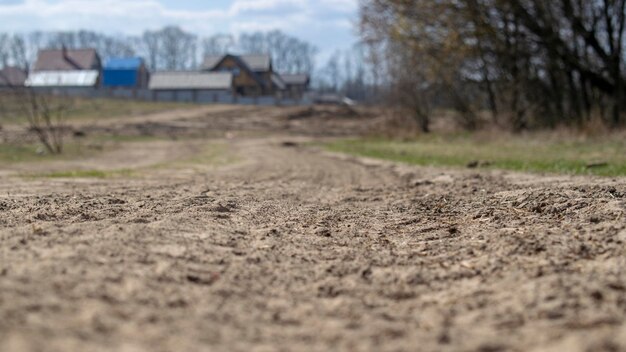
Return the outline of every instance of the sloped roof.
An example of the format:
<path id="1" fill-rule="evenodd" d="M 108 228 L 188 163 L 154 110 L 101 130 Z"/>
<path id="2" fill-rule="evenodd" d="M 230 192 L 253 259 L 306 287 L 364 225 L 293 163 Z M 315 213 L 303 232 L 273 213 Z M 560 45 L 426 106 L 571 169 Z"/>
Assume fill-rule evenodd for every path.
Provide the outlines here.
<path id="1" fill-rule="evenodd" d="M 248 54 L 246 55 L 230 55 L 237 58 L 238 58 L 247 65 L 250 70 L 256 72 L 265 72 L 270 71 L 271 65 L 271 59 L 270 55 L 264 54 Z M 211 70 L 215 68 L 228 54 L 226 55 L 209 55 L 205 57 L 202 65 L 202 69 L 207 70 Z"/>
<path id="2" fill-rule="evenodd" d="M 281 74 L 281 77 L 285 84 L 290 85 L 307 85 L 309 82 L 309 76 L 306 74 Z"/>
<path id="3" fill-rule="evenodd" d="M 160 72 L 154 73 L 151 77 L 149 85 L 149 89 L 154 90 L 183 90 L 192 89 L 215 90 L 229 90 L 232 86 L 233 76 L 231 73 L 213 72 L 192 72 Z"/>
<path id="4" fill-rule="evenodd" d="M 12 86 L 16 87 L 19 86 L 23 86 L 27 77 L 26 72 L 19 68 L 11 66 L 8 66 L 0 70 L 0 86 Z"/>
<path id="5" fill-rule="evenodd" d="M 272 74 L 272 77 L 271 75 L 272 82 L 278 89 L 283 90 L 286 88 L 285 82 L 282 79 L 280 75 L 276 74 Z"/>
<path id="6" fill-rule="evenodd" d="M 251 69 L 247 63 L 243 61 L 242 57 L 235 55 L 228 54 L 221 56 L 212 56 L 208 57 L 208 60 L 205 60 L 205 66 L 203 63 L 203 70 L 206 70 L 215 72 L 217 67 L 220 63 L 228 58 L 233 59 L 238 65 L 241 69 L 249 73 L 252 78 L 260 86 L 270 86 L 272 82 L 266 82 L 259 77 L 258 73 Z M 220 59 L 216 63 L 215 61 L 216 57 Z M 223 72 L 222 70 L 218 72 Z"/>
<path id="7" fill-rule="evenodd" d="M 240 57 L 253 71 L 258 72 L 266 72 L 270 70 L 271 64 L 271 59 L 270 55 L 264 54 L 250 54 L 248 55 L 241 55 Z"/>
<path id="8" fill-rule="evenodd" d="M 134 57 L 130 58 L 110 58 L 105 62 L 104 69 L 111 70 L 135 70 L 140 68 L 143 63 L 143 59 L 138 57 Z"/>
<path id="9" fill-rule="evenodd" d="M 222 61 L 222 59 L 227 55 L 208 55 L 204 57 L 204 60 L 202 65 L 202 69 L 205 70 L 210 70 L 214 69 L 216 65 Z"/>
<path id="10" fill-rule="evenodd" d="M 69 70 L 90 70 L 98 68 L 98 56 L 95 49 L 48 49 L 44 50 L 40 50 L 36 62 L 32 71 L 46 71 Z"/>
<path id="11" fill-rule="evenodd" d="M 99 72 L 95 70 L 76 70 L 74 71 L 47 71 L 31 72 L 28 77 L 25 84 L 30 87 L 91 87 L 96 85 L 99 76 Z"/>

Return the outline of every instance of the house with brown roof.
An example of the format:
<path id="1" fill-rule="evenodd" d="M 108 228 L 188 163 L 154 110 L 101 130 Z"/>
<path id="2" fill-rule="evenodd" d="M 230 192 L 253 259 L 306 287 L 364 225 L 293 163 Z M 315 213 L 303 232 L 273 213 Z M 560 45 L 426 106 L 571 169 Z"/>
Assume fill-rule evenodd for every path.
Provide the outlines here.
<path id="1" fill-rule="evenodd" d="M 17 67 L 11 66 L 7 66 L 0 70 L 0 89 L 4 88 L 23 87 L 27 77 L 27 75 L 25 71 Z"/>
<path id="2" fill-rule="evenodd" d="M 26 86 L 46 88 L 47 87 L 72 87 L 76 88 L 85 87 L 97 87 L 100 82 L 101 60 L 95 49 L 68 49 L 64 47 L 60 49 L 53 49 L 39 50 L 37 59 L 30 73 L 26 82 Z"/>
<path id="3" fill-rule="evenodd" d="M 38 53 L 37 59 L 33 68 L 33 71 L 58 71 L 81 70 L 95 70 L 99 71 L 101 68 L 101 60 L 95 49 L 68 49 L 64 47 L 60 49 L 50 49 L 40 50 Z"/>
<path id="4" fill-rule="evenodd" d="M 236 94 L 244 96 L 253 96 L 272 95 L 284 89 L 285 87 L 280 76 L 273 71 L 272 61 L 270 56 L 265 54 L 245 55 L 235 55 L 228 54 L 224 55 L 210 55 L 205 57 L 202 67 L 202 71 L 219 72 L 229 72 L 234 76 L 233 85 Z"/>

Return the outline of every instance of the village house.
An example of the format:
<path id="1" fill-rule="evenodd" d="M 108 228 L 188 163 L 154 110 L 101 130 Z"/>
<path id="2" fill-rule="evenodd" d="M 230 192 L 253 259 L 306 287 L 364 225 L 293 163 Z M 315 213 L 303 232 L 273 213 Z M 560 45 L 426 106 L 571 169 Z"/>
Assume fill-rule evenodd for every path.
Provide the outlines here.
<path id="1" fill-rule="evenodd" d="M 34 65 L 26 80 L 25 85 L 46 92 L 60 93 L 78 96 L 135 99 L 147 99 L 157 101 L 172 101 L 206 103 L 228 103 L 270 105 L 281 104 L 291 104 L 301 102 L 309 84 L 309 75 L 280 75 L 274 71 L 271 57 L 267 55 L 230 55 L 206 56 L 200 71 L 169 71 L 150 73 L 143 59 L 138 57 L 124 58 L 110 58 L 102 65 L 98 53 L 93 49 L 61 49 L 41 50 Z"/>
<path id="2" fill-rule="evenodd" d="M 138 57 L 131 58 L 111 58 L 106 61 L 103 68 L 102 79 L 102 86 L 106 88 L 116 88 L 139 89 L 147 88 L 149 81 L 149 73 L 143 59 Z"/>
<path id="3" fill-rule="evenodd" d="M 281 74 L 281 77 L 285 85 L 285 88 L 283 96 L 288 98 L 295 99 L 301 99 L 304 95 L 309 89 L 310 81 L 309 75 L 305 74 Z"/>
<path id="4" fill-rule="evenodd" d="M 220 101 L 227 97 L 231 99 L 233 92 L 233 84 L 234 76 L 229 72 L 206 72 L 184 71 L 174 71 L 172 72 L 159 72 L 153 73 L 150 79 L 149 88 L 153 93 L 152 99 L 160 101 L 201 102 L 207 103 Z"/>
<path id="5" fill-rule="evenodd" d="M 210 55 L 205 57 L 202 67 L 202 71 L 219 72 L 229 72 L 234 76 L 233 83 L 235 93 L 242 96 L 251 96 L 274 95 L 286 88 L 284 83 L 278 74 L 274 73 L 271 58 L 269 55 L 262 54 L 258 55 L 242 55 L 240 56 L 228 54 L 226 55 Z"/>
<path id="6" fill-rule="evenodd" d="M 39 88 L 94 88 L 98 86 L 100 81 L 101 60 L 95 49 L 68 49 L 64 47 L 60 49 L 55 49 L 39 50 L 35 64 L 26 81 L 27 86 Z"/>
<path id="7" fill-rule="evenodd" d="M 17 67 L 13 66 L 7 66 L 0 70 L 0 89 L 12 88 L 17 87 L 23 87 L 27 77 L 27 75 L 25 71 Z"/>

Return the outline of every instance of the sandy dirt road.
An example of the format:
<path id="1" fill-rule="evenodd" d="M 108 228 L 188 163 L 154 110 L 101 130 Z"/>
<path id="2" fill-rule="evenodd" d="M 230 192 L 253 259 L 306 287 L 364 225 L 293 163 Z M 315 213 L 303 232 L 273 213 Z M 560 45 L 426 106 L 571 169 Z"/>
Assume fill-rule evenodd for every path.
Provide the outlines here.
<path id="1" fill-rule="evenodd" d="M 267 127 L 286 126 L 280 133 L 231 135 L 227 138 L 207 139 L 235 157 L 224 163 L 197 163 L 147 169 L 139 176 L 104 179 L 29 179 L 7 171 L 0 180 L 0 351 L 577 351 L 626 351 L 626 181 L 621 179 L 529 175 L 500 172 L 419 168 L 329 154 L 307 144 L 314 139 L 306 125 L 295 128 L 282 118 Z M 154 148 L 135 146 L 134 157 L 144 149 L 157 163 L 194 153 L 198 138 L 154 142 Z M 220 122 L 207 116 L 185 122 L 233 134 L 248 117 Z M 122 157 L 119 151 L 99 156 L 103 166 L 119 167 Z"/>

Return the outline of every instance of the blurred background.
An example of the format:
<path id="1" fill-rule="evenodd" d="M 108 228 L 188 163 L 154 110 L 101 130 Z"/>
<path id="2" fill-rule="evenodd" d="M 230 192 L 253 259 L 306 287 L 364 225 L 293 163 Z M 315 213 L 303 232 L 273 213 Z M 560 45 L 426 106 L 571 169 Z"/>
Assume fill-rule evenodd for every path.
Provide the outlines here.
<path id="1" fill-rule="evenodd" d="M 522 144 L 543 133 L 537 140 L 573 141 L 611 135 L 611 145 L 605 145 L 577 163 L 576 172 L 587 172 L 587 166 L 603 169 L 614 154 L 621 154 L 626 99 L 625 0 L 559 1 L 525 0 L 411 0 L 320 0 L 250 0 L 190 1 L 150 0 L 133 1 L 33 0 L 4 0 L 0 4 L 0 86 L 4 94 L 2 108 L 4 124 L 29 120 L 31 126 L 42 132 L 52 115 L 71 115 L 77 99 L 90 99 L 94 104 L 116 98 L 128 102 L 184 103 L 311 107 L 317 104 L 369 108 L 370 115 L 385 116 L 385 121 L 369 132 L 377 137 L 410 138 L 432 131 L 447 136 L 481 137 L 472 146 L 503 133 L 534 133 L 520 138 Z M 55 95 L 56 109 L 40 99 Z M 488 156 L 480 165 L 492 165 L 495 157 Z M 563 147 L 577 156 L 586 150 Z M 544 148 L 551 152 L 560 149 L 550 144 Z M 623 167 L 621 159 L 613 164 Z M 562 152 L 553 156 L 560 160 Z"/>

